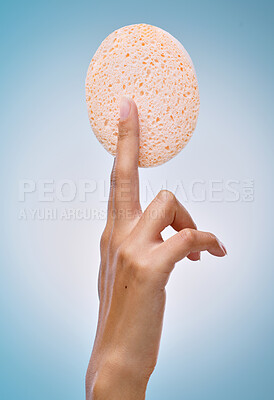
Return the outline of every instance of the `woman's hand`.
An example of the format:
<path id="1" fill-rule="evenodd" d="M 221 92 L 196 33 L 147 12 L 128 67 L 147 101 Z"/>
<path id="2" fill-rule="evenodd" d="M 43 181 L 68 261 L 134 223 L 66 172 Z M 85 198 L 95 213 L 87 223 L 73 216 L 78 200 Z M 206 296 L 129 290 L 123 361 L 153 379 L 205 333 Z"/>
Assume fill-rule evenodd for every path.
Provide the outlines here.
<path id="1" fill-rule="evenodd" d="M 161 334 L 165 303 L 165 287 L 176 262 L 186 257 L 194 261 L 200 259 L 200 252 L 206 250 L 213 255 L 221 257 L 226 254 L 225 246 L 212 234 L 198 231 L 191 217 L 171 192 L 162 190 L 143 213 L 140 206 L 138 173 L 139 139 L 138 110 L 133 100 L 123 98 L 121 103 L 117 154 L 112 171 L 107 223 L 101 239 L 101 261 L 98 287 L 100 302 L 98 322 L 96 337 L 86 377 L 87 399 L 102 400 L 119 400 L 144 399 L 147 384 L 156 364 Z M 160 233 L 170 224 L 178 233 L 164 242 Z"/>

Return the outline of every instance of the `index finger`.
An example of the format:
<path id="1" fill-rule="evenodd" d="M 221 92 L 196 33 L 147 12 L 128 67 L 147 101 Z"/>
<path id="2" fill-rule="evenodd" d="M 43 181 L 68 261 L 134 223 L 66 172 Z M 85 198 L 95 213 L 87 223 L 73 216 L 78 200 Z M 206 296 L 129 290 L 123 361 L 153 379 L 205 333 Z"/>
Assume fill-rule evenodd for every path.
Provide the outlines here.
<path id="1" fill-rule="evenodd" d="M 139 123 L 137 106 L 133 100 L 126 97 L 121 98 L 120 111 L 120 119 L 118 129 L 118 139 L 114 175 L 114 206 L 116 215 L 121 216 L 118 220 L 123 220 L 123 216 L 128 215 L 133 212 L 140 210 L 139 195 L 139 181 L 138 172 L 139 150 Z"/>

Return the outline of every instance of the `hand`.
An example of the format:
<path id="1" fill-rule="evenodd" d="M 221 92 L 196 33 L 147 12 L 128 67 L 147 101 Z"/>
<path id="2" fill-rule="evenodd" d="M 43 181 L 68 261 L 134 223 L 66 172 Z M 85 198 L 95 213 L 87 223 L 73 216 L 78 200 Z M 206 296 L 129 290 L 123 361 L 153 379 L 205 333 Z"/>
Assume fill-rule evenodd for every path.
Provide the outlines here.
<path id="1" fill-rule="evenodd" d="M 186 257 L 194 261 L 200 259 L 200 252 L 206 250 L 214 256 L 223 257 L 226 253 L 225 247 L 213 234 L 198 231 L 191 217 L 171 192 L 162 190 L 143 213 L 140 206 L 138 173 L 139 141 L 138 111 L 134 101 L 123 97 L 121 104 L 117 153 L 111 177 L 111 185 L 108 208 L 108 218 L 101 240 L 101 261 L 98 286 L 100 302 L 98 322 L 96 337 L 86 377 L 87 399 L 136 400 L 144 399 L 148 380 L 156 365 L 161 334 L 165 303 L 165 287 L 176 262 Z M 164 242 L 160 233 L 170 224 L 178 233 Z"/>

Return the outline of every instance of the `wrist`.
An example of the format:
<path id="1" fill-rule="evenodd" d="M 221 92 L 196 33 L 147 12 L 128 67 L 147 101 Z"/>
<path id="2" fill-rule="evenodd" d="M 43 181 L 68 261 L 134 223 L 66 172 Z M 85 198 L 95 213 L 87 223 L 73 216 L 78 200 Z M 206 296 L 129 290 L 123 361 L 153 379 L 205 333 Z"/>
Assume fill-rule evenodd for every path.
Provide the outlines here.
<path id="1" fill-rule="evenodd" d="M 103 362 L 101 361 L 99 366 L 97 366 L 96 371 L 91 374 L 91 382 L 88 382 L 88 373 L 87 380 L 87 400 L 119 400 L 123 399 L 128 400 L 144 400 L 149 377 L 145 373 L 132 367 L 130 360 L 124 360 L 119 357 L 109 357 Z M 89 368 L 95 368 L 91 364 Z"/>

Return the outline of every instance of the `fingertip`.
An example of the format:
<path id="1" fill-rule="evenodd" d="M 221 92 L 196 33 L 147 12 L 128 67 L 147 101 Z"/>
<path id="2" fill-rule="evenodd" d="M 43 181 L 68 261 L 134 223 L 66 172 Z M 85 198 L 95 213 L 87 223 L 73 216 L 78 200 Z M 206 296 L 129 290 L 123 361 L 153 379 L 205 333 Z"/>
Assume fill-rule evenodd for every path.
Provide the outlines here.
<path id="1" fill-rule="evenodd" d="M 227 250 L 223 243 L 221 242 L 220 241 L 220 245 L 224 253 L 224 255 L 227 255 Z"/>
<path id="2" fill-rule="evenodd" d="M 129 117 L 138 117 L 138 111 L 137 106 L 134 100 L 131 98 L 127 96 L 123 96 L 121 97 L 120 106 L 120 122 L 123 122 L 129 119 Z"/>
<path id="3" fill-rule="evenodd" d="M 118 143 L 120 138 L 122 139 L 134 136 L 139 137 L 139 125 L 138 110 L 136 105 L 134 101 L 130 98 L 126 96 L 122 96 L 120 103 L 120 117 L 118 127 Z"/>
<path id="4" fill-rule="evenodd" d="M 215 249 L 211 250 L 208 249 L 208 252 L 213 255 L 217 257 L 223 257 L 227 254 L 223 247 L 221 245 Z"/>
<path id="5" fill-rule="evenodd" d="M 219 247 L 219 248 L 221 251 L 219 256 L 222 257 L 226 255 L 227 255 L 227 251 L 226 248 L 222 242 L 218 239 L 217 240 Z"/>
<path id="6" fill-rule="evenodd" d="M 213 240 L 213 242 L 209 247 L 208 245 L 207 251 L 211 254 L 218 257 L 225 257 L 223 256 L 227 255 L 227 251 L 223 243 L 214 235 L 210 234 L 211 236 L 211 240 Z"/>
<path id="7" fill-rule="evenodd" d="M 122 96 L 120 103 L 120 121 L 122 122 L 128 119 L 128 118 L 130 114 L 131 108 L 131 103 L 132 105 L 131 99 L 125 96 Z"/>
<path id="8" fill-rule="evenodd" d="M 138 110 L 137 106 L 135 102 L 132 98 L 129 98 L 131 105 L 131 113 L 133 117 L 138 117 Z"/>

